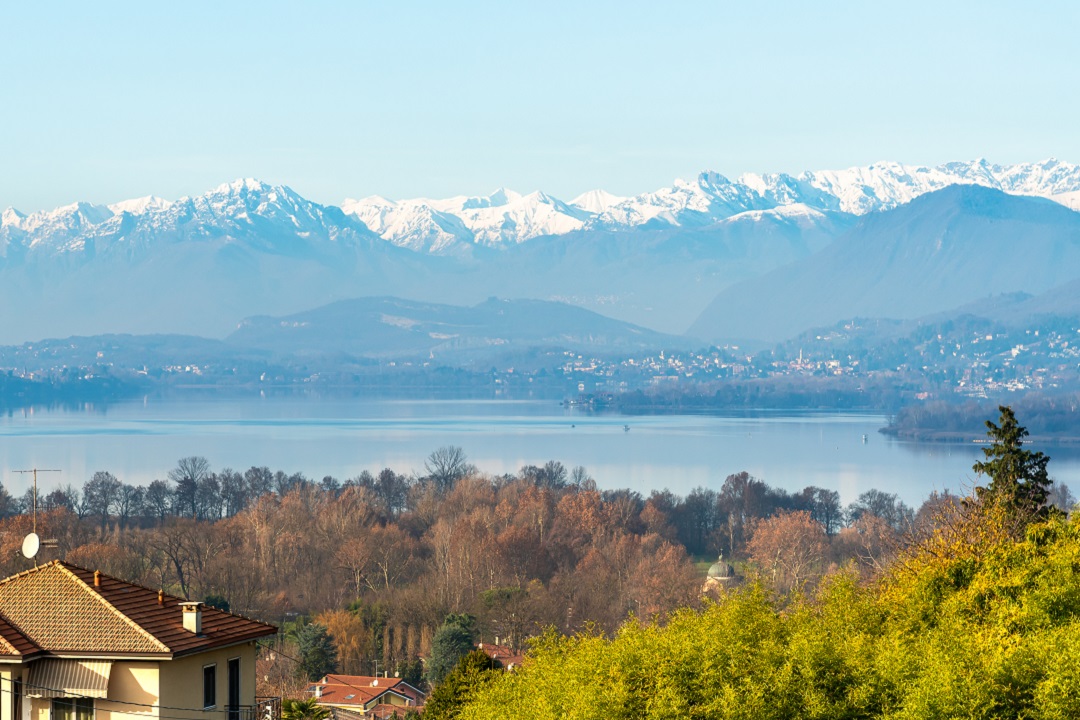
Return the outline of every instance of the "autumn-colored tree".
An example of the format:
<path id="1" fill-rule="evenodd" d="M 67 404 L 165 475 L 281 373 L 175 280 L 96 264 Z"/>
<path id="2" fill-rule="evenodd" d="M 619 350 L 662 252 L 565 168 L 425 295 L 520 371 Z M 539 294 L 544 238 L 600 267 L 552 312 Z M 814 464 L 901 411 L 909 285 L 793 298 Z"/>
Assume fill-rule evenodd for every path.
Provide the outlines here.
<path id="1" fill-rule="evenodd" d="M 701 596 L 701 578 L 689 560 L 684 549 L 655 534 L 643 536 L 638 557 L 629 579 L 627 591 L 637 616 L 645 618 L 663 618 L 676 609 L 696 606 Z"/>
<path id="2" fill-rule="evenodd" d="M 896 531 L 890 523 L 874 514 L 863 513 L 851 524 L 833 537 L 829 555 L 838 566 L 853 562 L 865 578 L 879 574 L 889 565 L 900 546 L 901 534 Z"/>
<path id="3" fill-rule="evenodd" d="M 758 521 L 754 524 L 747 550 L 750 559 L 777 592 L 788 593 L 819 577 L 824 569 L 825 555 L 829 545 L 824 526 L 813 518 L 808 511 L 780 512 L 770 518 Z"/>
<path id="4" fill-rule="evenodd" d="M 322 612 L 314 618 L 315 623 L 323 626 L 332 640 L 338 667 L 343 674 L 362 675 L 369 669 L 371 660 L 376 659 L 374 639 L 371 630 L 367 627 L 359 613 L 342 610 Z"/>

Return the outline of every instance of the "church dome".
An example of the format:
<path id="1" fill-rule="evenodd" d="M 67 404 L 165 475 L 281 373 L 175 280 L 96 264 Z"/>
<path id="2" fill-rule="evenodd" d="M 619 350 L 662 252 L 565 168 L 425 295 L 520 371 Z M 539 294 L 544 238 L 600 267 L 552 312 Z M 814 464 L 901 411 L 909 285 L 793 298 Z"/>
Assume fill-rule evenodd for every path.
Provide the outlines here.
<path id="1" fill-rule="evenodd" d="M 723 580 L 731 579 L 735 577 L 734 568 L 723 560 L 722 554 L 716 562 L 709 569 L 707 575 L 708 579 Z"/>

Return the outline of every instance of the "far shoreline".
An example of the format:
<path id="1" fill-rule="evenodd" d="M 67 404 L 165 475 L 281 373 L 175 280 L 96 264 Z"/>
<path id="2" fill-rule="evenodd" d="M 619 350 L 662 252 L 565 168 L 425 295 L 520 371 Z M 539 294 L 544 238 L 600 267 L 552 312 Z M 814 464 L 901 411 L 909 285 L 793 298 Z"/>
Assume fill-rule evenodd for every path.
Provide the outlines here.
<path id="1" fill-rule="evenodd" d="M 892 438 L 920 442 L 932 442 L 946 444 L 975 444 L 982 445 L 989 443 L 984 435 L 976 435 L 971 433 L 951 431 L 942 431 L 923 428 L 898 428 L 887 426 L 879 429 L 879 433 Z M 1080 447 L 1080 435 L 1059 435 L 1033 434 L 1024 439 L 1025 445 L 1041 445 L 1065 447 Z"/>

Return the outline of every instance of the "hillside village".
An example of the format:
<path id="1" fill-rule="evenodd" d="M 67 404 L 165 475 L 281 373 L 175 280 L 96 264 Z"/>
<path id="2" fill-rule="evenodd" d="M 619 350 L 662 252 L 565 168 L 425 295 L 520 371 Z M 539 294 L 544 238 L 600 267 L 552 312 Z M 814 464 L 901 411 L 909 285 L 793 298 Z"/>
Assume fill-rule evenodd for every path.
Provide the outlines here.
<path id="1" fill-rule="evenodd" d="M 1032 393 L 1061 395 L 1080 391 L 1080 321 L 1064 318 L 1023 326 L 1011 326 L 975 318 L 960 318 L 933 323 L 857 320 L 809 333 L 767 350 L 751 351 L 734 344 L 695 351 L 672 349 L 621 355 L 541 348 L 473 362 L 405 359 L 378 360 L 306 357 L 265 359 L 218 354 L 192 363 L 189 359 L 206 353 L 185 350 L 183 343 L 156 354 L 157 365 L 139 364 L 121 338 L 50 341 L 0 349 L 0 402 L 14 408 L 27 403 L 118 399 L 181 387 L 210 387 L 244 389 L 302 389 L 379 387 L 379 392 L 391 396 L 436 390 L 495 396 L 566 399 L 571 405 L 632 410 L 674 403 L 697 405 L 710 398 L 717 409 L 757 404 L 766 407 L 816 407 L 823 404 L 889 410 L 927 400 L 1006 399 Z M 80 365 L 87 353 L 77 347 L 99 345 L 92 365 Z M 818 399 L 817 393 L 831 393 L 832 401 Z"/>

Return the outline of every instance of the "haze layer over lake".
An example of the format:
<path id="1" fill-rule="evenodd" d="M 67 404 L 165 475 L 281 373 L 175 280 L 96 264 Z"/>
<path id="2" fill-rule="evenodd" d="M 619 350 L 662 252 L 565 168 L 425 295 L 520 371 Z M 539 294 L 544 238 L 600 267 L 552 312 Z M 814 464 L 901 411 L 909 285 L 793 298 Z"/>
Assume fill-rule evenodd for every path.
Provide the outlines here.
<path id="1" fill-rule="evenodd" d="M 25 491 L 27 480 L 6 471 L 36 467 L 62 469 L 62 475 L 42 476 L 42 489 L 69 483 L 79 486 L 97 470 L 109 470 L 125 483 L 144 484 L 167 475 L 181 456 L 204 455 L 215 470 L 228 467 L 241 472 L 253 465 L 302 474 L 316 481 L 329 474 L 340 480 L 389 467 L 399 472 L 424 473 L 424 460 L 432 450 L 445 445 L 459 445 L 482 473 L 514 473 L 524 465 L 558 460 L 568 468 L 582 464 L 602 489 L 629 487 L 647 496 L 651 490 L 667 488 L 681 495 L 700 485 L 718 490 L 728 474 L 745 470 L 768 483 L 794 492 L 810 484 L 839 491 L 846 504 L 871 487 L 895 493 L 915 507 L 933 490 L 968 492 L 976 480 L 970 466 L 983 455 L 978 444 L 916 443 L 889 439 L 876 432 L 887 420 L 877 415 L 826 413 L 774 413 L 736 416 L 670 415 L 634 416 L 588 414 L 547 401 L 472 400 L 400 401 L 360 399 L 274 398 L 208 399 L 196 396 L 121 403 L 99 408 L 17 411 L 0 416 L 0 447 L 6 488 L 17 497 Z M 1049 446 L 1051 476 L 1075 489 L 1080 485 L 1080 452 Z"/>

